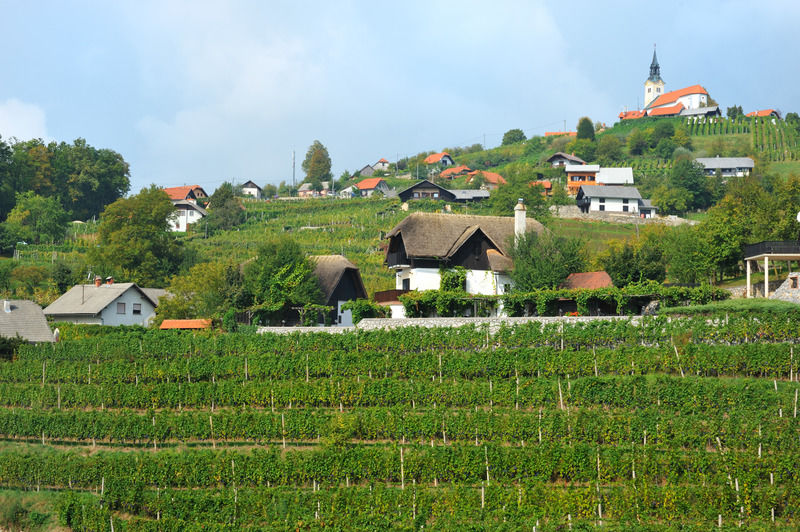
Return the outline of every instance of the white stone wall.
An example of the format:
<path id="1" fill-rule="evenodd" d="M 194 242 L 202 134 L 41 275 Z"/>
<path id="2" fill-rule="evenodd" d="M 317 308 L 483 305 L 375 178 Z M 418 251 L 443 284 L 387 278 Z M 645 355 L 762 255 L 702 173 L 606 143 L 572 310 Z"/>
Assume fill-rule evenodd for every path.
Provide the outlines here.
<path id="1" fill-rule="evenodd" d="M 438 268 L 404 268 L 396 271 L 396 289 L 403 289 L 403 279 L 409 279 L 409 289 L 421 291 L 426 290 L 438 290 L 440 287 L 440 274 Z"/>
<path id="2" fill-rule="evenodd" d="M 104 309 L 100 315 L 103 325 L 109 325 L 113 326 L 122 325 L 148 325 L 155 314 L 155 308 L 150 301 L 141 293 L 137 290 L 131 287 Z M 117 314 L 117 302 L 125 303 L 125 314 Z M 141 314 L 133 315 L 133 303 L 141 303 Z"/>
<path id="3" fill-rule="evenodd" d="M 707 106 L 707 95 L 703 94 L 691 94 L 684 96 L 680 97 L 677 101 L 682 104 L 685 108 L 690 109 L 696 109 Z"/>

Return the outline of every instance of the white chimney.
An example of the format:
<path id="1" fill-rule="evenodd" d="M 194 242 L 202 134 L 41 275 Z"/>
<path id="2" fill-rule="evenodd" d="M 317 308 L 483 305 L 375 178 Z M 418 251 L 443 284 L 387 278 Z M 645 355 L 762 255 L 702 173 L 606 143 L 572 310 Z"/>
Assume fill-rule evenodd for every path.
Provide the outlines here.
<path id="1" fill-rule="evenodd" d="M 523 202 L 523 198 L 519 198 L 517 203 L 514 209 L 514 230 L 515 238 L 519 238 L 526 233 L 526 209 Z"/>
<path id="2" fill-rule="evenodd" d="M 5 313 L 10 313 L 11 311 L 11 304 L 9 300 L 4 300 L 3 303 L 3 309 Z"/>

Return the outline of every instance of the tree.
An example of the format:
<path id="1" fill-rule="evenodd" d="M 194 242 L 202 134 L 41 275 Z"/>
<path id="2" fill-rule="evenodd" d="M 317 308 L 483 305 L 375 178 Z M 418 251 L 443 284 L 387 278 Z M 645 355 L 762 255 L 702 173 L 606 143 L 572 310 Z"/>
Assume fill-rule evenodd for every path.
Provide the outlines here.
<path id="1" fill-rule="evenodd" d="M 510 129 L 503 136 L 501 145 L 505 146 L 525 141 L 526 137 L 524 133 L 521 129 Z"/>
<path id="2" fill-rule="evenodd" d="M 585 139 L 591 141 L 595 141 L 595 129 L 593 124 L 590 118 L 586 117 L 582 117 L 579 121 L 577 127 L 577 139 Z"/>
<path id="3" fill-rule="evenodd" d="M 675 128 L 673 122 L 665 119 L 661 119 L 656 124 L 650 136 L 650 147 L 656 147 L 661 140 L 671 138 L 675 133 Z"/>
<path id="4" fill-rule="evenodd" d="M 629 135 L 627 139 L 628 150 L 631 155 L 642 155 L 649 145 L 647 137 L 645 133 L 638 129 L 634 129 Z"/>
<path id="5" fill-rule="evenodd" d="M 181 246 L 170 230 L 169 219 L 175 215 L 175 209 L 165 192 L 155 184 L 141 190 L 139 194 L 123 199 L 119 199 L 107 207 L 102 214 L 98 230 L 98 240 L 99 246 L 90 252 L 90 259 L 102 269 L 114 274 L 117 278 L 132 281 L 142 286 L 164 286 L 166 280 L 177 271 L 181 258 Z"/>
<path id="6" fill-rule="evenodd" d="M 236 307 L 237 294 L 241 291 L 242 283 L 238 265 L 215 262 L 198 264 L 192 267 L 186 274 L 173 277 L 167 289 L 171 296 L 162 300 L 156 310 L 157 317 L 156 324 L 166 319 L 209 318 L 221 318 L 227 310 Z"/>
<path id="7" fill-rule="evenodd" d="M 651 195 L 653 203 L 658 206 L 662 213 L 667 214 L 678 214 L 686 212 L 691 201 L 691 194 L 687 190 L 680 188 L 675 188 L 664 185 L 660 185 L 654 189 Z"/>
<path id="8" fill-rule="evenodd" d="M 533 180 L 531 174 L 511 172 L 506 174 L 506 184 L 499 186 L 490 192 L 489 204 L 494 214 L 502 216 L 511 216 L 519 198 L 522 198 L 527 210 L 527 214 L 541 222 L 549 218 L 549 213 L 546 200 L 542 195 L 540 187 L 531 187 L 529 183 Z"/>
<path id="9" fill-rule="evenodd" d="M 731 107 L 727 107 L 726 114 L 729 119 L 733 121 L 738 120 L 736 119 L 744 115 L 742 107 L 735 105 Z"/>
<path id="10" fill-rule="evenodd" d="M 276 196 L 278 191 L 276 185 L 269 183 L 263 187 L 262 192 L 262 198 L 272 198 Z"/>
<path id="11" fill-rule="evenodd" d="M 669 176 L 669 182 L 670 186 L 688 191 L 690 198 L 687 203 L 687 209 L 706 208 L 711 204 L 711 195 L 707 178 L 705 176 L 703 167 L 694 161 L 686 159 L 682 159 L 675 162 Z"/>
<path id="12" fill-rule="evenodd" d="M 245 213 L 240 201 L 234 194 L 234 186 L 229 182 L 223 182 L 215 191 L 209 199 L 208 206 L 208 215 L 204 221 L 208 229 L 212 234 L 224 230 L 229 230 L 243 223 L 245 218 Z"/>
<path id="13" fill-rule="evenodd" d="M 585 161 L 595 161 L 596 148 L 597 146 L 592 140 L 586 139 L 574 139 L 567 144 L 564 149 L 569 153 L 572 153 Z"/>
<path id="14" fill-rule="evenodd" d="M 622 143 L 617 136 L 610 134 L 602 135 L 597 142 L 597 146 L 595 154 L 597 161 L 602 165 L 609 165 L 620 160 L 622 157 Z"/>
<path id="15" fill-rule="evenodd" d="M 585 243 L 582 239 L 555 234 L 551 231 L 545 231 L 540 234 L 530 232 L 517 239 L 511 251 L 514 266 L 511 276 L 516 291 L 527 292 L 538 289 L 553 289 L 558 287 L 567 277 L 571 273 L 584 271 L 586 263 Z"/>
<path id="16" fill-rule="evenodd" d="M 670 138 L 662 138 L 658 143 L 654 151 L 657 156 L 663 159 L 668 159 L 672 158 L 672 156 L 677 146 L 674 141 Z"/>
<path id="17" fill-rule="evenodd" d="M 252 296 L 252 310 L 257 322 L 264 323 L 278 324 L 292 315 L 292 308 L 321 303 L 322 295 L 312 264 L 295 241 L 285 235 L 265 241 L 259 249 L 256 259 L 246 266 L 244 277 L 245 288 Z"/>
<path id="18" fill-rule="evenodd" d="M 665 233 L 664 244 L 664 253 L 670 279 L 682 283 L 698 283 L 706 280 L 713 269 L 707 250 L 709 244 L 705 234 L 700 226 L 681 225 L 672 229 Z"/>
<path id="19" fill-rule="evenodd" d="M 673 142 L 679 147 L 685 148 L 691 150 L 692 146 L 691 140 L 686 130 L 683 126 L 678 126 L 680 127 L 675 128 L 675 132 L 672 138 Z"/>
<path id="20" fill-rule="evenodd" d="M 321 181 L 329 181 L 331 178 L 331 159 L 325 146 L 316 139 L 308 149 L 304 160 L 301 166 L 306 175 L 306 180 L 314 186 L 320 187 L 321 190 Z"/>
<path id="21" fill-rule="evenodd" d="M 652 280 L 661 282 L 665 279 L 666 273 L 665 263 L 659 237 L 645 233 L 644 237 L 634 242 L 628 241 L 610 241 L 608 248 L 597 257 L 597 261 L 600 267 L 608 273 L 616 287 L 623 287 L 629 284 Z"/>
<path id="22" fill-rule="evenodd" d="M 55 197 L 42 197 L 29 191 L 17 195 L 15 207 L 11 210 L 5 223 L 14 231 L 19 239 L 32 243 L 51 243 L 63 239 L 67 229 L 68 215 Z"/>

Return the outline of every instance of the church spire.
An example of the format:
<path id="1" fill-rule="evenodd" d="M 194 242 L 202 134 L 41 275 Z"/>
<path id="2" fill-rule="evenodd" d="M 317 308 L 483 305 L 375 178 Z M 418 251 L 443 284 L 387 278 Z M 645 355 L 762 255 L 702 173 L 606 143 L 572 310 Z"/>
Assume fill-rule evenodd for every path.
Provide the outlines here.
<path id="1" fill-rule="evenodd" d="M 662 81 L 660 75 L 660 66 L 659 66 L 656 54 L 655 43 L 654 48 L 653 58 L 650 67 L 650 74 L 648 79 L 653 82 Z"/>

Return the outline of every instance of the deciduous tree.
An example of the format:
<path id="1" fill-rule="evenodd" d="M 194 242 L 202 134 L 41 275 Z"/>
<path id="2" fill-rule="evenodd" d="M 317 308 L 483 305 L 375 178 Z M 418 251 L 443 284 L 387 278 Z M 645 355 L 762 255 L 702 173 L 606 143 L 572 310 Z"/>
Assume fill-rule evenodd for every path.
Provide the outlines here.
<path id="1" fill-rule="evenodd" d="M 502 146 L 513 144 L 520 142 L 524 142 L 526 140 L 526 136 L 522 130 L 517 128 L 508 130 L 504 135 L 502 139 Z"/>
<path id="2" fill-rule="evenodd" d="M 584 271 L 586 263 L 585 242 L 581 239 L 557 234 L 551 231 L 545 231 L 540 234 L 530 232 L 517 239 L 511 253 L 514 262 L 514 266 L 511 276 L 514 283 L 514 290 L 526 292 L 538 289 L 548 289 L 557 288 L 567 277 L 571 273 Z"/>
<path id="3" fill-rule="evenodd" d="M 306 175 L 306 181 L 317 187 L 321 187 L 321 182 L 331 180 L 331 159 L 327 149 L 320 141 L 315 140 L 309 148 L 301 165 Z"/>
<path id="4" fill-rule="evenodd" d="M 595 139 L 595 129 L 593 124 L 590 118 L 586 117 L 581 117 L 577 125 L 577 139 L 584 139 L 592 141 Z"/>
<path id="5" fill-rule="evenodd" d="M 16 204 L 9 214 L 5 224 L 16 233 L 17 237 L 30 243 L 51 243 L 63 239 L 67 229 L 68 215 L 55 197 L 42 197 L 29 191 L 17 195 Z"/>

